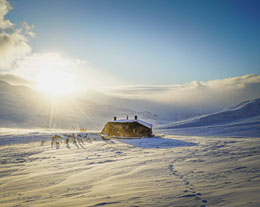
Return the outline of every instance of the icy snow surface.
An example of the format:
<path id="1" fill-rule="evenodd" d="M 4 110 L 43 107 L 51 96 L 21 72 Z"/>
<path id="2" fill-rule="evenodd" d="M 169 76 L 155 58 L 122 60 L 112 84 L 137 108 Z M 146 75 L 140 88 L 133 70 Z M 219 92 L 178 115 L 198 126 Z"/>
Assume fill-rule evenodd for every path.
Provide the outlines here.
<path id="1" fill-rule="evenodd" d="M 85 133 L 80 133 L 77 139 L 66 144 L 63 137 L 65 133 L 69 134 L 70 132 L 61 131 L 13 130 L 1 129 L 0 134 L 0 207 L 18 206 L 25 207 L 29 206 L 38 207 L 105 206 L 118 207 L 149 206 L 163 207 L 167 206 L 192 207 L 228 206 L 233 207 L 243 206 L 250 207 L 258 207 L 260 202 L 260 138 L 222 138 L 167 136 L 129 140 L 104 140 L 96 133 L 88 133 L 88 140 Z M 52 146 L 50 139 L 55 133 L 59 134 L 62 138 L 57 139 Z"/>

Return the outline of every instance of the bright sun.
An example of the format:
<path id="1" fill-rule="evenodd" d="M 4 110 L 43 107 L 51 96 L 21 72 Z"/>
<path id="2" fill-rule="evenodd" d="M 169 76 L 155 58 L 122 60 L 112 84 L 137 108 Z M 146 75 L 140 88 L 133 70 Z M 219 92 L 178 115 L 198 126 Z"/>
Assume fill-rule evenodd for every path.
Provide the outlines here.
<path id="1" fill-rule="evenodd" d="M 36 79 L 37 85 L 37 90 L 42 91 L 50 95 L 55 96 L 62 96 L 69 95 L 77 91 L 79 91 L 79 88 L 76 81 L 70 74 L 60 71 L 51 71 L 46 72 L 41 72 L 41 73 L 37 75 Z"/>

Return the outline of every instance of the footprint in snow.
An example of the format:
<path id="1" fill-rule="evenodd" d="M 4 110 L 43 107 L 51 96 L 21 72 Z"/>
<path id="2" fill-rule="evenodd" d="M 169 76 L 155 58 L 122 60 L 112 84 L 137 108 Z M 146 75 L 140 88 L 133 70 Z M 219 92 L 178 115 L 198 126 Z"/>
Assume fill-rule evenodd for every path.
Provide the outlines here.
<path id="1" fill-rule="evenodd" d="M 207 200 L 203 199 L 199 196 L 203 195 L 200 193 L 196 193 L 196 191 L 193 191 L 193 185 L 189 182 L 187 178 L 184 177 L 186 176 L 181 175 L 179 172 L 174 169 L 174 165 L 172 164 L 171 163 L 168 167 L 172 174 L 181 179 L 186 186 L 190 188 L 189 189 L 193 192 L 188 191 L 190 190 L 186 190 L 182 191 L 185 193 L 189 193 L 188 194 L 177 197 L 178 198 L 195 198 L 197 200 L 201 200 L 202 203 L 207 203 Z M 206 205 L 202 205 L 199 207 L 206 207 Z"/>

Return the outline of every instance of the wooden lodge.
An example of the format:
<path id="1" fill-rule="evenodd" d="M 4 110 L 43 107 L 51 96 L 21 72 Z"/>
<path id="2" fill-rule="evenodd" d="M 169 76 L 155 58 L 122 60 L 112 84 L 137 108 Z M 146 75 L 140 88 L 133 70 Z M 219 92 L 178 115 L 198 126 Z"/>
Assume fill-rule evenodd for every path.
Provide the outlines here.
<path id="1" fill-rule="evenodd" d="M 123 119 L 117 120 L 116 116 L 115 118 L 114 116 L 114 121 L 109 121 L 105 126 L 101 132 L 101 136 L 107 138 L 134 138 L 147 137 L 151 137 L 152 135 L 152 124 L 137 119 L 137 116 L 135 116 L 135 119 L 128 119 Z"/>

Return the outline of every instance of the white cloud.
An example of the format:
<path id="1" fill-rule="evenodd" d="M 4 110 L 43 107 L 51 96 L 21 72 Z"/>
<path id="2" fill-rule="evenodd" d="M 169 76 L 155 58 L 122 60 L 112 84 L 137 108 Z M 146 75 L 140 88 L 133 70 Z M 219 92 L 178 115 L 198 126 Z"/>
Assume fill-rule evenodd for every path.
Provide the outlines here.
<path id="1" fill-rule="evenodd" d="M 24 23 L 23 28 L 24 26 L 24 30 L 20 29 L 13 29 L 14 24 L 9 20 L 5 19 L 5 17 L 9 10 L 12 9 L 8 1 L 4 0 L 0 0 L 0 55 L 1 53 L 0 60 L 0 69 L 3 71 L 9 71 L 12 66 L 12 65 L 15 61 L 20 59 L 31 52 L 31 46 L 29 45 L 27 36 L 34 36 L 34 33 L 32 31 L 32 27 L 30 26 L 26 23 Z"/>
<path id="2" fill-rule="evenodd" d="M 10 34 L 4 33 L 0 33 L 0 51 L 1 55 L 0 60 L 0 68 L 3 70 L 9 70 L 14 62 L 15 61 L 22 58 L 31 52 L 31 48 L 26 37 L 22 34 L 20 30 L 17 30 Z"/>
<path id="3" fill-rule="evenodd" d="M 30 25 L 26 22 L 23 22 L 23 29 L 25 30 L 25 34 L 27 34 L 29 36 L 34 38 L 35 37 L 35 33 L 33 32 L 34 26 L 35 25 Z"/>
<path id="4" fill-rule="evenodd" d="M 12 8 L 8 1 L 6 0 L 0 0 L 0 31 L 4 29 L 7 29 L 13 26 L 13 23 L 8 20 L 5 19 L 6 14 L 12 9 Z"/>

